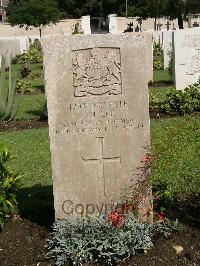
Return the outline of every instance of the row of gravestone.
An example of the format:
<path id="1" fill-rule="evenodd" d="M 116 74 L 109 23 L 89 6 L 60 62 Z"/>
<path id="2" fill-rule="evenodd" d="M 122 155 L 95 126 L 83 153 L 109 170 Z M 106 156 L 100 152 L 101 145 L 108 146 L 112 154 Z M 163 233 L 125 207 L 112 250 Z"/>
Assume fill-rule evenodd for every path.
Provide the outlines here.
<path id="1" fill-rule="evenodd" d="M 82 30 L 84 34 L 99 33 L 103 33 L 108 32 L 112 34 L 116 34 L 120 32 L 120 18 L 118 18 L 116 14 L 112 14 L 107 17 L 109 18 L 97 17 L 83 16 L 82 19 Z M 166 30 L 174 30 L 179 29 L 178 22 L 177 20 L 170 21 L 165 19 L 160 19 L 160 21 L 153 26 L 152 30 L 160 31 L 164 30 L 163 26 L 165 26 Z M 141 31 L 142 29 L 142 24 L 146 23 L 149 20 L 145 21 L 141 20 L 143 19 L 135 18 L 127 18 L 127 29 L 129 29 L 129 31 Z M 192 22 L 192 18 L 190 18 L 187 23 L 183 23 L 185 28 L 199 27 L 199 23 L 195 20 L 193 24 Z"/>
<path id="2" fill-rule="evenodd" d="M 153 37 L 154 41 L 160 43 L 163 49 L 163 53 L 164 69 L 167 69 L 169 65 L 171 52 L 173 54 L 175 61 L 174 77 L 176 89 L 184 89 L 188 85 L 197 81 L 199 77 L 200 60 L 199 49 L 199 40 L 200 28 L 188 29 L 176 31 L 171 31 L 153 32 Z M 18 37 L 14 38 L 0 38 L 0 54 L 5 54 L 7 51 L 8 57 L 12 54 L 13 57 L 27 50 L 29 46 L 29 41 L 27 37 Z M 153 62 L 152 47 L 148 45 L 148 54 L 148 61 L 146 65 L 147 70 L 148 74 L 148 81 L 153 81 Z M 144 33 L 138 33 L 137 32 L 138 36 L 143 36 L 143 38 L 151 39 L 150 34 Z M 185 38 L 185 41 L 183 45 L 183 38 Z M 133 32 L 128 34 L 134 34 Z M 32 41 L 35 36 L 32 37 Z M 149 42 L 149 40 L 146 41 Z"/>
<path id="3" fill-rule="evenodd" d="M 154 33 L 154 39 L 160 44 L 163 49 L 163 55 L 164 69 L 167 69 L 169 66 L 171 56 L 173 56 L 174 62 L 174 74 L 175 86 L 177 90 L 182 90 L 189 85 L 193 83 L 197 82 L 200 76 L 200 28 L 193 28 L 183 30 L 175 31 L 165 31 L 158 33 L 159 32 Z"/>

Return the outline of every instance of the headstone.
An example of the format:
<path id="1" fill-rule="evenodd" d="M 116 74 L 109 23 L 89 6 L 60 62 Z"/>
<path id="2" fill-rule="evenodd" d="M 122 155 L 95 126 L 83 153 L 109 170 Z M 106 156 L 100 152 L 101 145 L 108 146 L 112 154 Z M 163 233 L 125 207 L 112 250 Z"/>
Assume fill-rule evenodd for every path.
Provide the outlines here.
<path id="1" fill-rule="evenodd" d="M 162 23 L 158 23 L 157 26 L 157 30 L 160 31 L 161 31 L 163 24 Z"/>
<path id="2" fill-rule="evenodd" d="M 145 66 L 147 73 L 147 83 L 152 83 L 153 81 L 153 36 L 152 32 L 135 32 L 133 33 L 125 33 L 128 35 L 133 35 L 137 37 L 138 38 L 144 39 L 145 41 L 146 46 L 145 50 L 146 54 L 146 62 Z"/>
<path id="3" fill-rule="evenodd" d="M 190 28 L 192 29 L 187 29 L 179 31 L 173 32 L 173 41 L 175 56 L 175 81 L 176 89 L 178 90 L 182 90 L 188 86 L 198 81 L 198 80 L 200 76 L 200 28 Z"/>
<path id="4" fill-rule="evenodd" d="M 5 55 L 6 55 L 6 66 L 9 66 L 9 59 L 12 55 L 12 59 L 13 58 L 17 57 L 15 56 L 21 54 L 20 44 L 20 40 L 18 39 L 0 39 L 0 56 Z"/>
<path id="5" fill-rule="evenodd" d="M 29 41 L 27 37 L 18 37 L 18 38 L 20 42 L 20 47 L 21 53 L 26 52 L 29 48 Z"/>
<path id="6" fill-rule="evenodd" d="M 82 19 L 82 30 L 84 34 L 91 34 L 90 20 L 90 16 L 89 15 L 87 16 L 83 16 Z"/>
<path id="7" fill-rule="evenodd" d="M 164 69 L 167 69 L 169 66 L 171 53 L 172 51 L 172 31 L 163 31 L 162 34 L 162 38 L 163 42 L 162 46 L 163 50 L 163 61 Z"/>
<path id="8" fill-rule="evenodd" d="M 115 14 L 111 14 L 108 16 L 109 20 L 109 33 L 113 34 L 117 34 L 118 31 L 117 26 L 117 15 Z"/>
<path id="9" fill-rule="evenodd" d="M 158 31 L 153 31 L 153 42 L 157 43 L 155 44 L 160 44 L 161 46 L 162 42 L 162 32 Z"/>
<path id="10" fill-rule="evenodd" d="M 192 18 L 190 17 L 188 17 L 188 28 L 191 28 L 192 26 Z"/>
<path id="11" fill-rule="evenodd" d="M 171 30 L 170 29 L 170 26 L 171 24 L 168 20 L 166 24 L 165 24 L 167 27 L 167 31 Z"/>
<path id="12" fill-rule="evenodd" d="M 94 35 L 80 36 L 62 36 L 43 40 L 43 44 L 45 68 L 45 77 L 48 107 L 50 140 L 52 164 L 54 198 L 56 219 L 60 219 L 86 212 L 101 214 L 108 211 L 112 205 L 121 200 L 132 191 L 137 190 L 147 176 L 141 175 L 142 159 L 147 152 L 150 145 L 148 94 L 147 79 L 145 66 L 146 58 L 146 48 L 145 39 L 127 35 Z M 146 193 L 151 193 L 148 182 Z"/>
<path id="13" fill-rule="evenodd" d="M 193 27 L 199 27 L 199 23 L 195 22 L 193 23 Z"/>

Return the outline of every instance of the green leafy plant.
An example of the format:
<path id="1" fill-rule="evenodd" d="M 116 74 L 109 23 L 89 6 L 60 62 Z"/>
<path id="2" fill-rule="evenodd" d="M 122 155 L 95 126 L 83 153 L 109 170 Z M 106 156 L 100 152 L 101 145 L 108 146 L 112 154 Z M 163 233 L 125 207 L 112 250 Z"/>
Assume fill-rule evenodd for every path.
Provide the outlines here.
<path id="1" fill-rule="evenodd" d="M 166 94 L 166 98 L 164 102 L 160 103 L 159 107 L 161 112 L 172 113 L 172 112 L 176 112 L 182 115 L 194 112 L 199 112 L 200 110 L 200 79 L 198 82 L 185 88 L 184 90 L 180 91 L 173 89 L 169 89 Z"/>
<path id="2" fill-rule="evenodd" d="M 39 50 L 37 51 L 42 51 L 42 46 L 40 41 L 38 40 L 40 39 L 35 39 L 33 42 L 31 38 L 29 40 L 29 45 L 30 45 L 29 49 L 34 49 L 32 48 Z"/>
<path id="3" fill-rule="evenodd" d="M 170 58 L 169 65 L 167 69 L 170 77 L 171 77 L 172 80 L 174 80 L 174 51 L 172 48 L 171 51 L 168 53 Z M 172 47 L 172 44 L 171 45 Z"/>
<path id="4" fill-rule="evenodd" d="M 127 23 L 127 27 L 124 31 L 124 33 L 129 32 L 133 32 L 134 31 L 133 28 L 133 22 L 129 22 L 131 23 Z"/>
<path id="5" fill-rule="evenodd" d="M 18 173 L 11 171 L 7 168 L 6 163 L 11 160 L 10 152 L 6 149 L 2 150 L 4 151 L 0 151 L 0 229 L 2 229 L 4 224 L 5 218 L 11 216 L 16 210 L 17 206 L 16 195 L 16 191 L 18 187 L 18 182 L 21 177 Z"/>
<path id="6" fill-rule="evenodd" d="M 162 56 L 163 53 L 162 48 L 159 43 L 154 43 L 153 46 L 153 55 L 156 56 Z"/>
<path id="7" fill-rule="evenodd" d="M 18 78 L 16 82 L 16 92 L 19 93 L 23 93 L 21 92 L 25 93 L 28 93 L 33 91 L 31 84 L 26 82 L 23 80 Z"/>
<path id="8" fill-rule="evenodd" d="M 126 218 L 122 227 L 114 226 L 104 217 L 70 218 L 66 220 L 61 220 L 53 225 L 53 232 L 50 239 L 47 240 L 47 248 L 48 250 L 47 257 L 54 257 L 56 261 L 56 265 L 60 266 L 71 261 L 75 265 L 81 265 L 85 262 L 94 261 L 103 261 L 107 265 L 121 261 L 133 254 L 138 250 L 150 249 L 153 246 L 150 235 L 151 229 L 151 225 L 138 221 L 133 214 L 130 213 Z"/>
<path id="9" fill-rule="evenodd" d="M 19 108 L 20 102 L 20 98 L 19 96 L 16 100 L 16 79 L 14 78 L 12 78 L 11 65 L 11 59 L 10 57 L 9 70 L 9 81 L 7 86 L 6 82 L 6 78 L 5 74 L 6 70 L 5 64 L 6 60 L 6 56 L 2 56 L 1 70 L 0 85 L 0 121 L 8 121 L 14 118 Z"/>
<path id="10" fill-rule="evenodd" d="M 29 76 L 31 72 L 30 66 L 26 65 L 22 65 L 22 67 L 20 69 L 20 74 L 22 78 L 25 78 Z"/>
<path id="11" fill-rule="evenodd" d="M 153 48 L 153 66 L 154 70 L 159 70 L 163 69 L 163 51 L 160 45 L 161 44 L 154 43 Z"/>
<path id="12" fill-rule="evenodd" d="M 154 58 L 153 61 L 153 69 L 156 70 L 162 70 L 163 68 L 163 64 L 161 59 L 159 58 Z"/>
<path id="13" fill-rule="evenodd" d="M 172 221 L 166 218 L 161 221 L 160 220 L 156 221 L 153 225 L 153 229 L 154 235 L 160 234 L 161 235 L 166 238 L 169 238 L 171 234 L 172 233 L 176 233 L 182 230 L 182 226 L 178 221 L 178 219 L 175 220 L 177 221 Z"/>
<path id="14" fill-rule="evenodd" d="M 72 35 L 81 34 L 83 34 L 83 32 L 80 26 L 79 22 L 78 22 L 73 26 L 72 31 L 73 29 L 72 34 Z"/>
<path id="15" fill-rule="evenodd" d="M 34 47 L 33 47 L 29 49 L 29 51 L 23 53 L 22 55 L 18 56 L 19 63 L 23 65 L 37 63 L 42 63 L 43 59 L 42 52 L 36 48 Z"/>
<path id="16" fill-rule="evenodd" d="M 157 94 L 150 95 L 149 103 L 149 107 L 152 108 L 158 107 L 159 103 L 160 93 L 155 93 Z"/>
<path id="17" fill-rule="evenodd" d="M 33 42 L 30 38 L 29 41 L 29 50 L 18 56 L 17 57 L 20 64 L 22 64 L 22 67 L 26 67 L 30 69 L 30 64 L 37 63 L 41 63 L 43 62 L 42 47 L 40 41 L 37 39 L 36 38 Z"/>

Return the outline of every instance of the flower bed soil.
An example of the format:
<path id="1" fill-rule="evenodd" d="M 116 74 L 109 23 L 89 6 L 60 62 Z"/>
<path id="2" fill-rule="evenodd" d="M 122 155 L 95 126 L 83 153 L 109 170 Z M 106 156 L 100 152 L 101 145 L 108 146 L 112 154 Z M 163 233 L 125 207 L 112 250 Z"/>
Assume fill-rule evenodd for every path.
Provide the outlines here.
<path id="1" fill-rule="evenodd" d="M 26 120 L 22 121 L 18 120 L 14 120 L 6 123 L 0 123 L 0 131 L 14 131 L 18 130 L 31 129 L 35 128 L 35 129 L 44 127 L 48 127 L 48 123 L 47 121 L 31 120 Z"/>
<path id="2" fill-rule="evenodd" d="M 155 81 L 151 82 L 147 85 L 149 85 L 149 89 L 159 87 L 159 88 L 163 87 L 163 89 L 167 89 L 165 88 L 170 86 L 173 87 L 174 87 L 174 83 L 171 81 Z"/>
<path id="3" fill-rule="evenodd" d="M 0 234 L 0 265 L 3 266 L 37 266 L 35 265 L 41 266 L 54 265 L 54 263 L 45 258 L 45 251 L 44 247 L 45 243 L 45 239 L 50 235 L 47 229 L 28 220 L 15 216 L 15 217 L 7 219 L 5 226 Z M 160 237 L 154 239 L 154 248 L 145 254 L 144 253 L 138 254 L 118 265 L 121 266 L 131 266 L 135 265 L 142 266 L 177 266 L 185 265 L 192 266 L 196 266 L 200 265 L 200 230 L 190 226 L 184 226 L 183 231 L 177 234 L 173 234 L 168 240 Z M 179 246 L 183 247 L 183 251 L 178 256 L 172 246 Z M 95 264 L 88 264 L 91 266 Z M 100 265 L 99 263 L 94 265 Z"/>
<path id="4" fill-rule="evenodd" d="M 158 237 L 154 239 L 154 248 L 145 254 L 138 254 L 118 265 L 121 266 L 131 266 L 135 265 L 142 266 L 182 266 L 180 265 L 196 266 L 200 265 L 200 198 L 188 199 L 188 201 L 183 203 L 176 203 L 169 211 L 168 215 L 173 218 L 178 217 L 185 224 L 182 231 L 178 234 L 174 234 L 168 239 Z M 50 235 L 50 231 L 44 227 L 24 218 L 22 219 L 18 216 L 14 216 L 14 217 L 7 219 L 5 226 L 0 234 L 0 266 L 42 266 L 53 265 L 55 264 L 45 258 L 45 249 L 44 247 L 46 238 Z M 42 121 L 32 120 L 30 121 L 12 121 L 6 124 L 0 123 L 0 131 L 7 131 L 29 129 L 35 128 L 48 127 L 47 121 Z M 152 118 L 164 118 L 170 116 L 164 116 L 155 111 L 150 113 Z M 175 245 L 183 247 L 183 250 L 178 256 L 173 247 Z M 53 211 L 50 209 L 49 213 Z"/>

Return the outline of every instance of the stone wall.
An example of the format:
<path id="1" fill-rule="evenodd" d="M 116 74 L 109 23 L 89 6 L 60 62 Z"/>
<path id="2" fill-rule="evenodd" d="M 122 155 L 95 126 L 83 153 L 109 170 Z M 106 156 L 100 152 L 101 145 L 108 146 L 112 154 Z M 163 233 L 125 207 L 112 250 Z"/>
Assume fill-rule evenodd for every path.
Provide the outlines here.
<path id="1" fill-rule="evenodd" d="M 53 24 L 42 29 L 42 35 L 47 35 L 66 34 L 71 34 L 75 25 L 77 22 L 81 24 L 81 19 L 70 19 L 66 20 L 61 20 L 60 22 L 55 25 Z M 28 30 L 24 29 L 26 28 L 21 28 L 17 26 L 15 26 L 13 27 L 8 24 L 2 24 L 4 23 L 0 24 L 0 37 L 10 37 L 23 36 L 32 37 L 30 36 L 35 36 L 39 37 L 39 28 L 32 28 Z"/>

